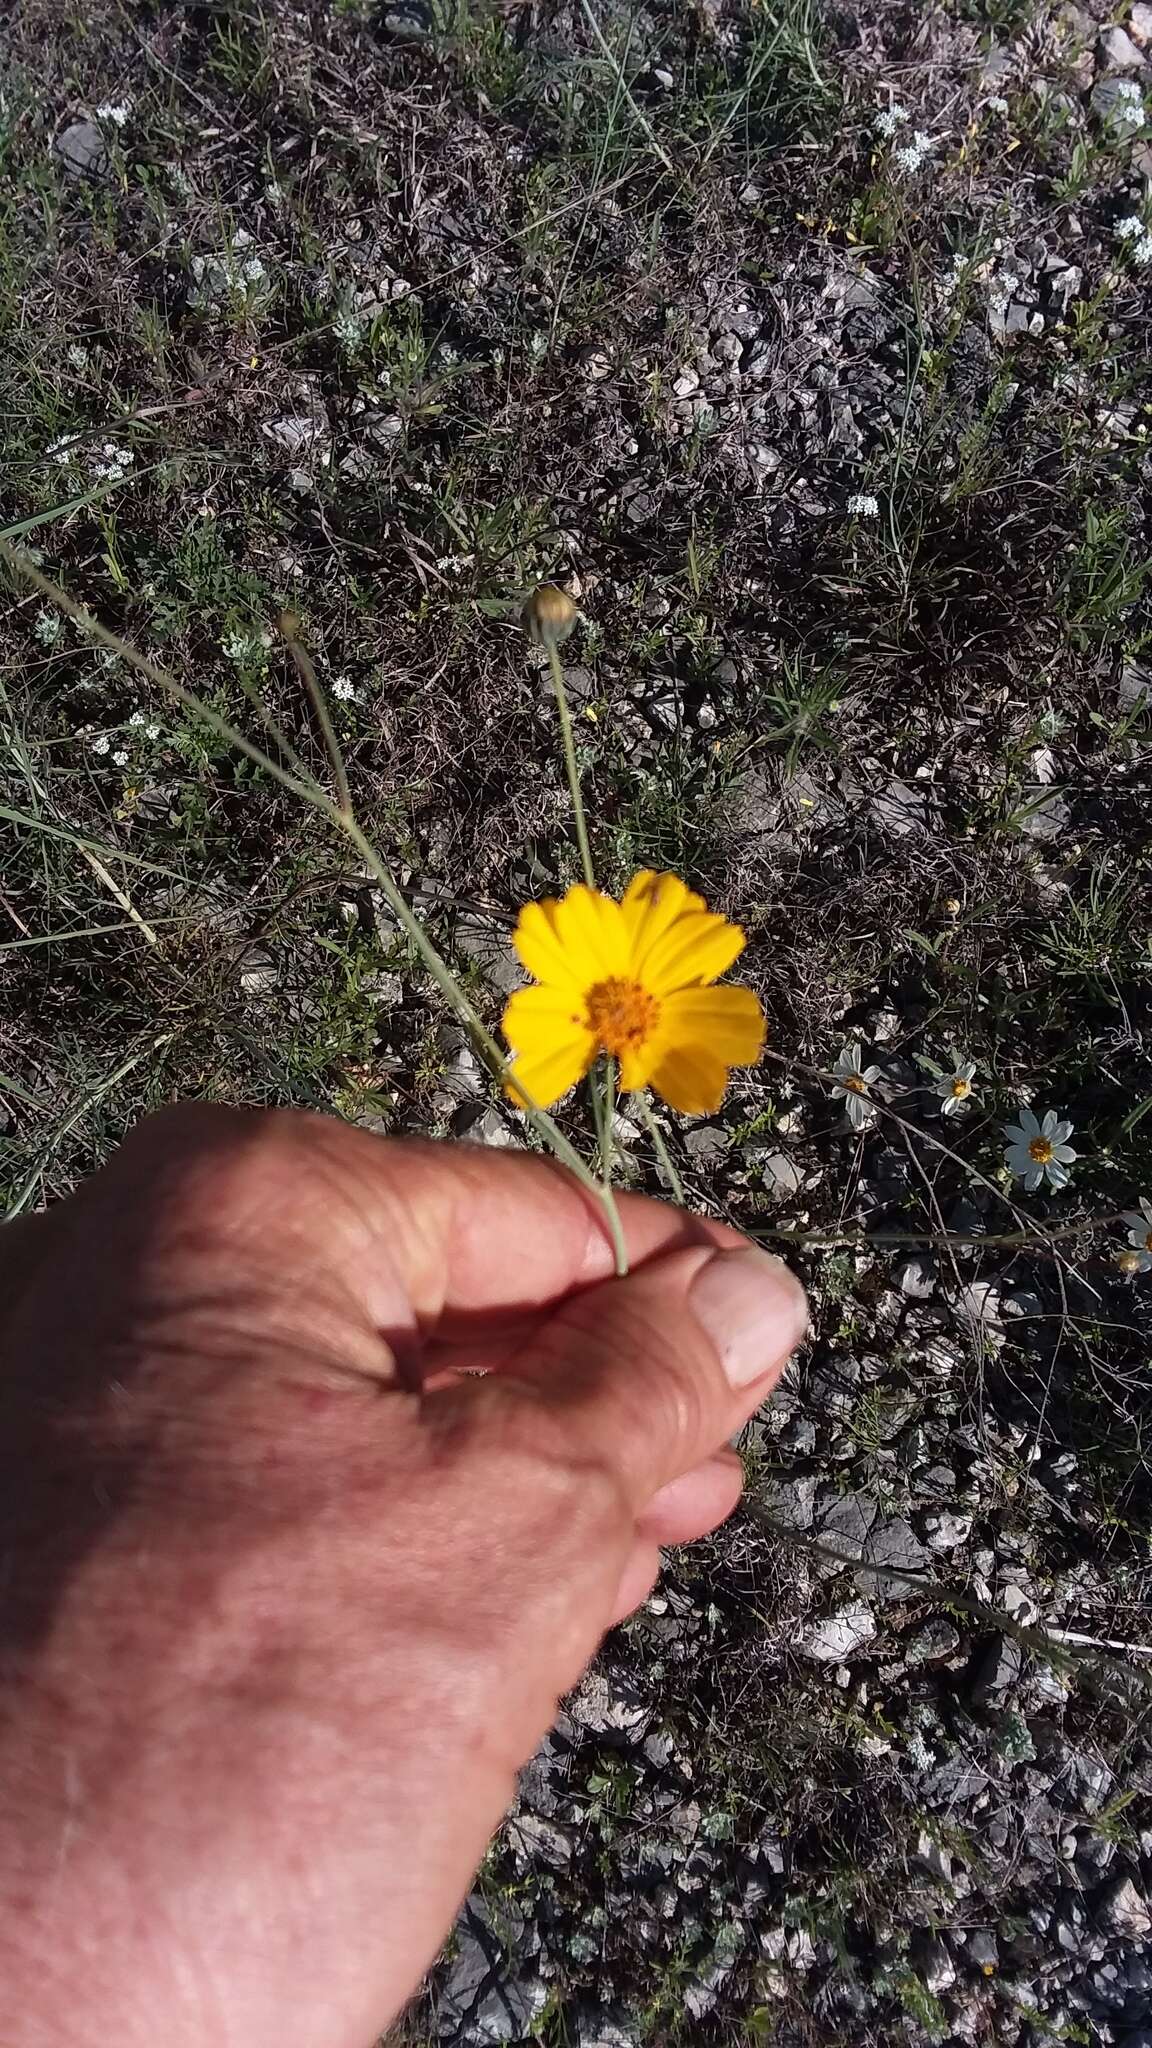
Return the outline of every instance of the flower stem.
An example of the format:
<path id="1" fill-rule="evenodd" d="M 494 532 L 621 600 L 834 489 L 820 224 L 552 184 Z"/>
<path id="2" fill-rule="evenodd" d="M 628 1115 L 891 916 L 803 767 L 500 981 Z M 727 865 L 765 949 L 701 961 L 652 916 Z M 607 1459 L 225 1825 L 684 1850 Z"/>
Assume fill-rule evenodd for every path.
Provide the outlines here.
<path id="1" fill-rule="evenodd" d="M 683 1184 L 653 1110 L 648 1093 L 644 1090 L 636 1093 L 633 1098 L 652 1143 L 659 1165 L 675 1201 L 682 1206 L 686 1205 Z"/>
<path id="2" fill-rule="evenodd" d="M 560 723 L 566 772 L 573 808 L 575 829 L 585 882 L 589 889 L 596 888 L 579 778 L 571 716 L 557 644 L 554 637 L 548 637 L 546 643 L 550 672 Z"/>
<path id="3" fill-rule="evenodd" d="M 611 1127 L 615 1089 L 615 1063 L 609 1060 L 603 1073 L 595 1066 L 588 1073 L 588 1085 L 597 1137 L 597 1147 L 600 1177 L 596 1184 L 597 1192 L 604 1208 L 612 1237 L 617 1277 L 623 1277 L 629 1269 L 627 1250 L 617 1204 L 611 1182 L 613 1155 Z"/>

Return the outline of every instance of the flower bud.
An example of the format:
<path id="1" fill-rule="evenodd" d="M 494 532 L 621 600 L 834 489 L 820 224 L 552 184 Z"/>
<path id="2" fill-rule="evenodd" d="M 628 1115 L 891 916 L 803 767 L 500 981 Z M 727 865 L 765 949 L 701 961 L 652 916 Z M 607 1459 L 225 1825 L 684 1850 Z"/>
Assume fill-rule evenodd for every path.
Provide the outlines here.
<path id="1" fill-rule="evenodd" d="M 533 639 L 544 646 L 559 645 L 570 633 L 577 619 L 577 607 L 565 591 L 553 584 L 544 584 L 537 587 L 525 603 L 524 614 L 529 631 Z"/>

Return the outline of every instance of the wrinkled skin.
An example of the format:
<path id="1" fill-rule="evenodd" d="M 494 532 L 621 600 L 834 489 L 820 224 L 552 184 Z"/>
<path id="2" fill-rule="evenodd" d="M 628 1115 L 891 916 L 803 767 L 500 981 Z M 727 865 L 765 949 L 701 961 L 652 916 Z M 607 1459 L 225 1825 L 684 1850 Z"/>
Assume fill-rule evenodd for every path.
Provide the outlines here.
<path id="1" fill-rule="evenodd" d="M 383 1141 L 320 1118 L 196 1108 L 169 1111 L 141 1126 L 107 1168 L 57 1211 L 0 1229 L 0 1966 L 6 2048 L 364 2048 L 418 1984 L 513 1793 L 514 1778 L 609 1625 L 647 1595 L 662 1545 L 703 1534 L 735 1505 L 740 1469 L 726 1442 L 768 1392 L 805 1325 L 802 1294 L 787 1272 L 723 1228 L 638 1197 L 622 1201 L 633 1271 L 617 1281 L 598 1208 L 564 1171 L 529 1155 Z"/>

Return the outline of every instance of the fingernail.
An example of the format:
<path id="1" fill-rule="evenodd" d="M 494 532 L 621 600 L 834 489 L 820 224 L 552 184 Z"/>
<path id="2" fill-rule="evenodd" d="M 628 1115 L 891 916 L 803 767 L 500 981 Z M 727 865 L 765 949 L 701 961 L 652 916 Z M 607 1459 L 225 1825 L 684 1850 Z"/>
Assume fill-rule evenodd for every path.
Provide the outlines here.
<path id="1" fill-rule="evenodd" d="M 715 1254 L 701 1269 L 690 1287 L 688 1299 L 695 1315 L 718 1352 L 731 1385 L 738 1388 L 746 1387 L 778 1366 L 800 1344 L 808 1325 L 807 1301 L 801 1287 L 782 1260 L 753 1246 Z"/>

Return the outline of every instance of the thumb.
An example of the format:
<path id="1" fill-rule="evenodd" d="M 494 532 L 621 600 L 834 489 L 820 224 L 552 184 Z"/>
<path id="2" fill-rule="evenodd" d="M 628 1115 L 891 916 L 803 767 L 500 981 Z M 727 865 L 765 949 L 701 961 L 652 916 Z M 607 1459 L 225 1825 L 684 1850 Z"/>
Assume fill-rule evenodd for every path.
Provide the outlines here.
<path id="1" fill-rule="evenodd" d="M 533 1335 L 530 1348 L 510 1365 L 518 1380 L 532 1382 L 562 1427 L 572 1449 L 600 1467 L 609 1465 L 636 1515 L 656 1491 L 709 1457 L 727 1442 L 768 1396 L 808 1326 L 805 1291 L 781 1260 L 748 1244 L 736 1249 L 685 1248 L 651 1260 L 637 1270 L 568 1298 Z"/>

